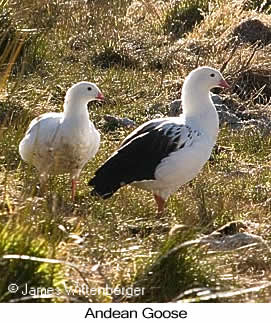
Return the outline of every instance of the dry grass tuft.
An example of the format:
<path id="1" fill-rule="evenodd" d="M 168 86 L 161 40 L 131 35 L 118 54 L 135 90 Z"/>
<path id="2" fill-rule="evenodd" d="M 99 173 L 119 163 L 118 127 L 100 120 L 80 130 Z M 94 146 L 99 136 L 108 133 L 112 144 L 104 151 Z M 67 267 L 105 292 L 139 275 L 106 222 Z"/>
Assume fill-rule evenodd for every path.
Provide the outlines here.
<path id="1" fill-rule="evenodd" d="M 234 28 L 233 32 L 233 36 L 236 36 L 241 43 L 248 43 L 253 44 L 257 43 L 259 45 L 266 46 L 270 44 L 271 42 L 271 26 L 265 25 L 261 20 L 255 19 L 249 19 L 242 22 L 238 26 Z"/>

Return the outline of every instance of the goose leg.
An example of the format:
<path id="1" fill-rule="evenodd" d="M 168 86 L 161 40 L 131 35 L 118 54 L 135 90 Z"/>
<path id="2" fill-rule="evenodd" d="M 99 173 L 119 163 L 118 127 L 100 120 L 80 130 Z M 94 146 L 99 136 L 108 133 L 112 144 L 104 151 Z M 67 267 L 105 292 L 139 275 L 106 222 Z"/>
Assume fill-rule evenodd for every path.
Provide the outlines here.
<path id="1" fill-rule="evenodd" d="M 48 189 L 47 184 L 48 178 L 48 174 L 46 173 L 41 173 L 39 178 L 40 184 L 40 195 L 43 196 Z"/>
<path id="2" fill-rule="evenodd" d="M 75 200 L 76 188 L 77 180 L 74 178 L 72 178 L 72 199 L 73 203 Z"/>
<path id="3" fill-rule="evenodd" d="M 80 173 L 81 169 L 79 171 L 77 170 L 73 172 L 70 174 L 70 178 L 72 182 L 72 201 L 75 202 L 76 190 L 77 183 L 79 180 Z"/>
<path id="4" fill-rule="evenodd" d="M 157 205 L 157 211 L 158 215 L 162 215 L 164 211 L 165 205 L 165 200 L 159 196 L 155 194 L 154 193 L 154 197 Z"/>

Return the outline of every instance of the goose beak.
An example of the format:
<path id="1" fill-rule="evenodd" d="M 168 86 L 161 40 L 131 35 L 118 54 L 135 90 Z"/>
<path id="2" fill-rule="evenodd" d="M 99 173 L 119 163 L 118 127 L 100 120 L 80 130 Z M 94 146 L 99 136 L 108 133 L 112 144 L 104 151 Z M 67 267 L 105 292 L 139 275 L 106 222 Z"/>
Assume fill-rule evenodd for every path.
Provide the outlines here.
<path id="1" fill-rule="evenodd" d="M 230 86 L 223 78 L 219 83 L 218 85 L 221 87 L 226 88 L 230 88 Z"/>
<path id="2" fill-rule="evenodd" d="M 104 95 L 100 92 L 99 93 L 96 97 L 97 100 L 99 100 L 103 101 L 105 99 Z"/>

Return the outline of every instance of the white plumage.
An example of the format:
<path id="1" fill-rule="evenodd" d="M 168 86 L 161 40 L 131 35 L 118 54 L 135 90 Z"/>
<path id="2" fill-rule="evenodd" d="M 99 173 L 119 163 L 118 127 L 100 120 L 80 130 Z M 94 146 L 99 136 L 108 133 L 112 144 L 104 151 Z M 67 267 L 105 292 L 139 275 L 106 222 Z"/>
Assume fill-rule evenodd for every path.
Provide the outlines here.
<path id="1" fill-rule="evenodd" d="M 23 160 L 35 166 L 39 170 L 41 185 L 46 182 L 49 174 L 55 174 L 70 173 L 72 184 L 72 197 L 74 201 L 76 186 L 76 182 L 79 178 L 81 170 L 90 159 L 94 157 L 99 148 L 100 142 L 100 135 L 93 124 L 89 119 L 87 103 L 94 100 L 103 100 L 104 98 L 100 90 L 94 83 L 86 82 L 79 82 L 71 87 L 66 93 L 64 105 L 64 112 L 60 113 L 45 113 L 34 119 L 30 124 L 25 136 L 19 144 L 19 152 Z"/>
<path id="2" fill-rule="evenodd" d="M 126 184 L 131 184 L 153 192 L 158 206 L 158 213 L 163 212 L 165 202 L 172 193 L 176 192 L 179 187 L 195 177 L 209 158 L 217 137 L 219 126 L 218 114 L 210 97 L 210 90 L 214 87 L 229 87 L 219 71 L 209 67 L 200 67 L 190 73 L 184 82 L 182 92 L 183 114 L 179 117 L 172 117 L 157 119 L 145 123 L 132 132 L 123 142 L 120 147 L 97 171 L 94 178 L 88 183 L 94 187 L 93 193 L 108 199 L 117 189 Z"/>

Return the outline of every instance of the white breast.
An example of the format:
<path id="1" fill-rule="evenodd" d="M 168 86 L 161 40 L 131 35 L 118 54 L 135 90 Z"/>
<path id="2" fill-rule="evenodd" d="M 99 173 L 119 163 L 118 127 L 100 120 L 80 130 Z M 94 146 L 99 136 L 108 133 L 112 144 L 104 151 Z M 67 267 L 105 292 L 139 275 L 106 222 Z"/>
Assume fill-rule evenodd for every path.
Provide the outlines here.
<path id="1" fill-rule="evenodd" d="M 88 120 L 80 125 L 75 122 L 71 122 L 63 118 L 63 113 L 47 113 L 33 120 L 30 125 L 25 137 L 21 142 L 19 147 L 19 151 L 23 159 L 32 164 L 42 173 L 49 173 L 56 174 L 68 172 L 74 174 L 81 170 L 86 163 L 90 159 L 97 153 L 100 142 L 100 135 L 92 123 Z"/>

